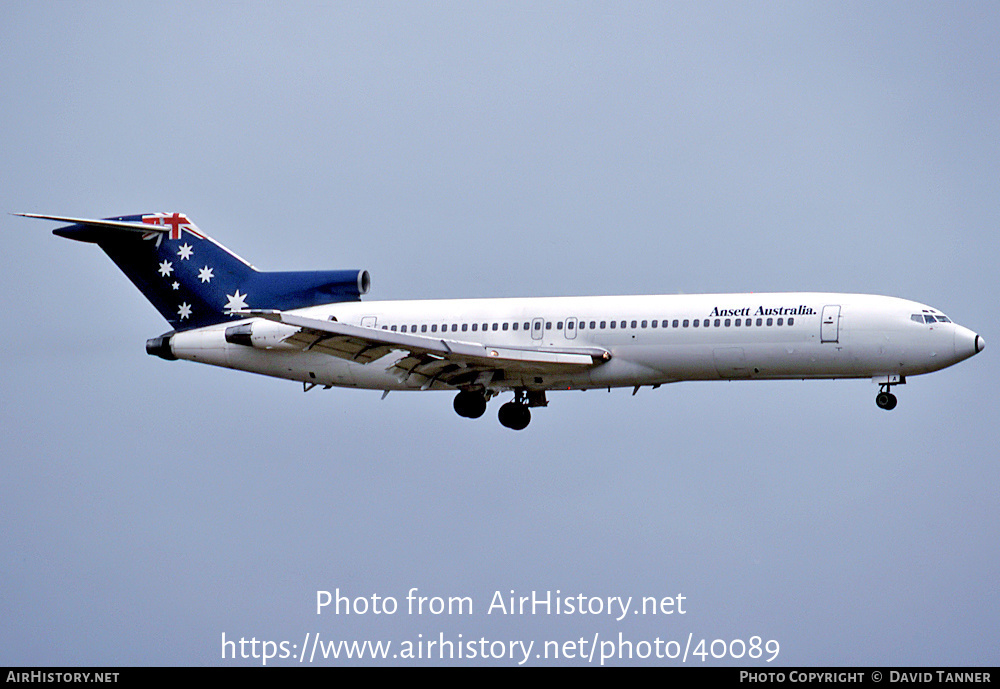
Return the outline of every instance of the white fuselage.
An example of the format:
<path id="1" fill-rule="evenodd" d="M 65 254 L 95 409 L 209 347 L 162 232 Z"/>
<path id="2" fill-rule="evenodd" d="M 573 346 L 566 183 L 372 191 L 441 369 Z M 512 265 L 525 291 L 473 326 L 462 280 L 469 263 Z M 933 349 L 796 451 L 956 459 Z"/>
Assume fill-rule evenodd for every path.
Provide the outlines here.
<path id="1" fill-rule="evenodd" d="M 830 293 L 725 294 L 388 301 L 333 303 L 292 312 L 313 318 L 431 338 L 501 347 L 602 348 L 611 358 L 585 370 L 508 378 L 490 385 L 495 391 L 520 388 L 527 390 L 578 389 L 654 385 L 685 380 L 828 378 L 885 378 L 889 381 L 942 369 L 977 353 L 984 346 L 981 338 L 968 329 L 946 320 L 939 311 L 922 304 L 893 297 Z M 239 320 L 231 322 L 174 334 L 170 344 L 175 357 L 314 384 L 385 390 L 421 389 L 421 384 L 393 374 L 394 352 L 366 365 L 318 352 L 287 348 L 280 341 L 296 329 L 279 323 L 257 321 L 273 342 L 267 349 L 226 343 L 223 332 Z M 454 389 L 437 383 L 432 389 Z M 928 315 L 932 322 L 915 322 Z"/>

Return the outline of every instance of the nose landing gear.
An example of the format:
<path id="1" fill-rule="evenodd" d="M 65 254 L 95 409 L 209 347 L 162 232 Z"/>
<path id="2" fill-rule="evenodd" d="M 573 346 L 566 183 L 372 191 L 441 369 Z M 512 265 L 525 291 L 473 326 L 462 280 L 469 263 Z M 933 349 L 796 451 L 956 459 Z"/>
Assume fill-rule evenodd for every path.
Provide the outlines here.
<path id="1" fill-rule="evenodd" d="M 880 391 L 877 395 L 875 401 L 878 407 L 887 411 L 895 408 L 897 404 L 897 397 L 890 392 L 890 386 L 887 384 L 883 384 Z"/>

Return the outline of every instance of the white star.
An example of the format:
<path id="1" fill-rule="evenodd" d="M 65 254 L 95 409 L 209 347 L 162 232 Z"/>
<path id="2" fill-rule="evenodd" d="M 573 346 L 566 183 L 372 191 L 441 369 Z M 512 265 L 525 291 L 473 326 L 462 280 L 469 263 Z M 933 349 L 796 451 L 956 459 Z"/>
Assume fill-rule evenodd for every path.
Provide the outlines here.
<path id="1" fill-rule="evenodd" d="M 159 273 L 165 277 L 171 274 L 173 270 L 172 265 L 170 261 L 165 260 L 159 264 Z"/>
<path id="2" fill-rule="evenodd" d="M 192 311 L 191 306 L 187 302 L 181 304 L 178 310 L 178 313 L 182 321 L 190 316 Z"/>
<path id="3" fill-rule="evenodd" d="M 213 269 L 207 266 L 201 269 L 198 276 L 200 280 L 204 283 L 208 283 L 214 277 L 213 273 Z"/>
<path id="4" fill-rule="evenodd" d="M 180 284 L 176 281 L 172 283 L 172 289 L 174 290 L 178 290 L 180 286 Z"/>
<path id="5" fill-rule="evenodd" d="M 178 255 L 180 256 L 181 260 L 185 260 L 189 259 L 193 252 L 193 248 L 187 242 L 179 247 Z"/>
<path id="6" fill-rule="evenodd" d="M 245 300 L 248 294 L 240 294 L 240 292 L 237 288 L 234 295 L 226 295 L 229 301 L 226 304 L 224 308 L 227 315 L 234 315 L 234 312 L 242 310 L 246 310 L 248 306 Z"/>

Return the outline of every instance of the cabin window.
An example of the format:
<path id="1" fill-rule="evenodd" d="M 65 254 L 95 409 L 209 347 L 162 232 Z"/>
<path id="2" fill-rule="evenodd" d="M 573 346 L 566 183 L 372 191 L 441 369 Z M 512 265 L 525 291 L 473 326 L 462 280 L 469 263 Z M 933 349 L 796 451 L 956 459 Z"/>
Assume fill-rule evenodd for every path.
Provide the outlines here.
<path id="1" fill-rule="evenodd" d="M 595 329 L 595 326 L 596 322 L 594 321 L 592 321 L 589 323 L 589 327 L 591 330 Z M 604 325 L 600 326 L 603 327 L 603 326 Z"/>
<path id="2" fill-rule="evenodd" d="M 502 329 L 503 331 L 507 331 L 509 327 L 509 323 L 508 322 L 504 322 L 502 325 Z"/>
<path id="3" fill-rule="evenodd" d="M 692 326 L 696 328 L 699 327 L 700 322 L 699 319 L 694 319 L 692 323 Z"/>
<path id="4" fill-rule="evenodd" d="M 515 331 L 519 330 L 518 329 L 518 322 L 514 322 L 512 325 L 512 329 Z"/>
<path id="5" fill-rule="evenodd" d="M 395 325 L 391 326 L 391 331 L 395 332 L 396 330 L 397 332 L 397 327 L 398 326 Z"/>
<path id="6" fill-rule="evenodd" d="M 761 326 L 763 323 L 763 319 L 761 318 L 757 318 L 756 320 L 756 324 L 757 326 Z"/>
<path id="7" fill-rule="evenodd" d="M 677 328 L 679 325 L 679 321 L 675 319 L 674 321 L 673 319 L 672 326 L 673 328 Z M 664 322 L 664 327 L 666 327 L 666 322 Z"/>
<path id="8" fill-rule="evenodd" d="M 497 331 L 498 329 L 498 323 L 493 323 L 492 325 L 492 329 L 493 331 Z"/>
<path id="9" fill-rule="evenodd" d="M 787 324 L 788 326 L 792 326 L 794 323 L 794 318 L 790 317 L 789 319 L 788 317 Z"/>
<path id="10" fill-rule="evenodd" d="M 463 323 L 461 327 L 462 332 L 466 332 L 468 329 L 468 324 L 464 323 Z"/>
<path id="11" fill-rule="evenodd" d="M 606 327 L 606 321 L 601 321 L 600 324 L 600 329 L 605 329 Z"/>
<path id="12" fill-rule="evenodd" d="M 551 330 L 552 328 L 552 322 L 546 322 L 545 325 L 545 329 L 547 330 Z"/>
<path id="13" fill-rule="evenodd" d="M 525 331 L 529 330 L 529 324 L 528 322 L 524 322 L 523 324 L 523 328 Z"/>
<path id="14" fill-rule="evenodd" d="M 637 325 L 637 321 L 633 320 L 632 322 L 631 320 L 631 327 L 632 329 L 636 329 Z"/>
<path id="15" fill-rule="evenodd" d="M 682 326 L 685 328 L 689 327 L 689 323 L 690 323 L 688 319 L 684 319 L 682 322 Z"/>
<path id="16" fill-rule="evenodd" d="M 437 326 L 436 324 L 432 324 L 431 328 L 431 332 L 436 332 L 437 330 Z M 446 330 L 446 326 L 443 326 L 443 330 Z"/>
<path id="17" fill-rule="evenodd" d="M 615 329 L 617 326 L 617 322 L 615 321 L 610 321 L 610 327 L 611 329 Z"/>
<path id="18" fill-rule="evenodd" d="M 557 322 L 556 327 L 557 330 L 562 330 L 563 326 L 563 322 L 559 321 L 561 322 Z"/>
<path id="19" fill-rule="evenodd" d="M 772 326 L 773 324 L 773 318 L 767 318 L 766 321 L 766 325 L 768 326 Z"/>
<path id="20" fill-rule="evenodd" d="M 472 326 L 472 331 L 474 332 L 478 331 L 478 323 L 473 323 Z"/>
<path id="21" fill-rule="evenodd" d="M 534 323 L 534 330 L 540 330 L 541 328 L 541 321 L 539 321 Z"/>
<path id="22" fill-rule="evenodd" d="M 783 318 L 778 318 L 776 323 L 778 326 L 782 326 L 783 324 Z"/>

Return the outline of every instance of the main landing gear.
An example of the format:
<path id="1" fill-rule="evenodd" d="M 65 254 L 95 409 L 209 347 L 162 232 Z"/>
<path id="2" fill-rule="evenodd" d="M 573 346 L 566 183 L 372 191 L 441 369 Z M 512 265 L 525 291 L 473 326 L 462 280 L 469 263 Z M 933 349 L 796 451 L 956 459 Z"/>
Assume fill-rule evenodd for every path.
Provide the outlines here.
<path id="1" fill-rule="evenodd" d="M 530 411 L 526 403 L 516 400 L 503 404 L 499 410 L 498 417 L 501 425 L 514 430 L 523 430 L 530 423 L 531 417 Z"/>
<path id="2" fill-rule="evenodd" d="M 895 408 L 897 404 L 897 397 L 890 392 L 890 385 L 886 384 L 883 384 L 875 400 L 877 406 L 882 409 L 887 410 L 891 410 Z"/>
<path id="3" fill-rule="evenodd" d="M 530 423 L 531 417 L 529 407 L 544 407 L 548 405 L 545 391 L 527 391 L 523 389 L 515 389 L 515 396 L 513 400 L 501 406 L 498 416 L 501 424 L 506 427 L 515 430 L 522 430 Z"/>
<path id="4" fill-rule="evenodd" d="M 479 418 L 484 414 L 487 406 L 487 400 L 485 395 L 481 392 L 464 390 L 459 392 L 454 401 L 454 410 L 461 416 L 467 418 Z"/>
<path id="5" fill-rule="evenodd" d="M 529 407 L 547 406 L 547 400 L 544 391 L 533 391 L 529 392 L 522 389 L 517 389 L 513 400 L 502 405 L 499 410 L 498 417 L 501 424 L 506 427 L 515 430 L 523 430 L 530 422 L 531 416 Z M 495 393 L 471 390 L 463 390 L 456 395 L 454 402 L 454 410 L 461 416 L 468 418 L 480 418 L 485 412 L 488 399 Z"/>

